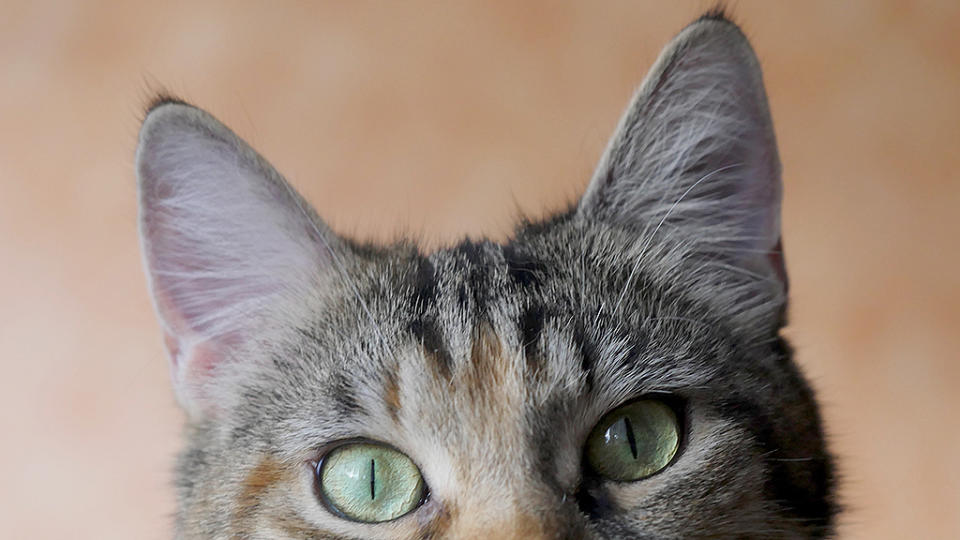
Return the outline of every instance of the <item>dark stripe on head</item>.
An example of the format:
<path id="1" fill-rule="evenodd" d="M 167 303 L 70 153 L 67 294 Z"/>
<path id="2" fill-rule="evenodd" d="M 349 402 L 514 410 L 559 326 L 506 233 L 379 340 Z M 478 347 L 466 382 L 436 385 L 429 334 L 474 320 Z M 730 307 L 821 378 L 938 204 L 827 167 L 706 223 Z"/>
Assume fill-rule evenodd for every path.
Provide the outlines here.
<path id="1" fill-rule="evenodd" d="M 421 318 L 411 322 L 409 329 L 422 345 L 424 355 L 433 369 L 447 380 L 452 376 L 453 359 L 443 342 L 442 336 L 434 320 Z"/>
<path id="2" fill-rule="evenodd" d="M 453 251 L 464 256 L 469 263 L 474 266 L 483 266 L 484 262 L 483 251 L 485 243 L 466 240 L 455 247 Z"/>
<path id="3" fill-rule="evenodd" d="M 534 305 L 529 307 L 521 314 L 519 322 L 520 333 L 528 371 L 531 374 L 536 372 L 542 367 L 543 357 L 540 342 L 545 320 L 545 312 L 542 306 L 538 305 Z"/>
<path id="4" fill-rule="evenodd" d="M 333 378 L 333 383 L 330 388 L 329 394 L 333 399 L 338 416 L 347 417 L 363 412 L 363 409 L 356 397 L 353 380 L 338 372 Z"/>
<path id="5" fill-rule="evenodd" d="M 579 206 L 579 202 L 572 202 L 568 208 L 550 215 L 544 219 L 536 220 L 522 219 L 518 226 L 515 237 L 520 238 L 554 232 L 556 228 L 570 221 L 575 216 Z"/>
<path id="6" fill-rule="evenodd" d="M 470 293 L 466 284 L 464 283 L 459 286 L 457 292 L 457 297 L 458 307 L 462 312 L 466 312 L 470 306 L 470 302 L 471 298 Z"/>
<path id="7" fill-rule="evenodd" d="M 493 263 L 489 260 L 488 251 L 493 244 L 487 241 L 477 242 L 466 240 L 451 249 L 451 253 L 459 255 L 463 263 L 462 276 L 462 283 L 458 291 L 459 308 L 466 313 L 470 311 L 477 320 L 482 319 L 485 315 L 490 294 L 491 273 L 493 269 Z"/>
<path id="8" fill-rule="evenodd" d="M 522 289 L 537 288 L 542 284 L 545 267 L 541 262 L 528 254 L 521 251 L 513 245 L 509 244 L 503 247 L 503 253 L 505 261 L 507 265 L 507 272 L 513 282 Z"/>
<path id="9" fill-rule="evenodd" d="M 436 276 L 436 271 L 434 266 L 428 258 L 422 255 L 417 255 L 416 260 L 416 267 L 409 277 L 412 292 L 411 301 L 412 306 L 415 313 L 422 314 L 428 309 L 435 304 L 438 296 Z"/>

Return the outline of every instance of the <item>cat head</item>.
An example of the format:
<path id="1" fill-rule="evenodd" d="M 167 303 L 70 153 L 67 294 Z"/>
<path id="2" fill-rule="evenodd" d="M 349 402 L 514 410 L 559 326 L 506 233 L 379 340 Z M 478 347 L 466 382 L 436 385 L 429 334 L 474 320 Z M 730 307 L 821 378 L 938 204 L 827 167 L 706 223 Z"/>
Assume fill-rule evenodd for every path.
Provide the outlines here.
<path id="1" fill-rule="evenodd" d="M 780 333 L 788 300 L 780 237 L 780 165 L 759 66 L 742 32 L 719 14 L 710 14 L 691 24 L 667 47 L 634 97 L 579 204 L 544 221 L 522 224 L 509 242 L 469 241 L 425 255 L 414 245 L 364 246 L 335 234 L 265 160 L 211 115 L 177 100 L 158 100 L 145 119 L 136 158 L 140 193 L 140 230 L 148 279 L 165 337 L 176 394 L 188 414 L 187 441 L 177 469 L 179 538 L 533 538 L 822 537 L 830 534 L 833 515 L 831 461 L 826 451 L 816 404 Z"/>

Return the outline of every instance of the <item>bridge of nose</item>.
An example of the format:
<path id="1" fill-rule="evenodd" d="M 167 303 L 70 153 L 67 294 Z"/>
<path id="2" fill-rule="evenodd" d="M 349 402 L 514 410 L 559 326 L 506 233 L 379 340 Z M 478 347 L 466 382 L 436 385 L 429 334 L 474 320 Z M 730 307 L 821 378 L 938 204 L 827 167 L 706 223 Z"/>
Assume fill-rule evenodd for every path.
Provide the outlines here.
<path id="1" fill-rule="evenodd" d="M 528 393 L 522 355 L 506 346 L 490 324 L 482 323 L 475 331 L 468 363 L 454 374 L 450 387 L 450 413 L 456 416 L 458 436 L 451 451 L 455 468 L 448 484 L 438 493 L 445 507 L 447 529 L 437 537 L 456 539 L 552 539 L 546 524 L 552 517 L 535 509 L 549 507 L 543 503 L 551 495 L 543 487 L 543 481 L 533 462 L 526 417 Z"/>
<path id="2" fill-rule="evenodd" d="M 521 348 L 508 346 L 490 323 L 482 322 L 475 329 L 467 360 L 446 373 L 438 372 L 433 379 L 442 385 L 443 406 L 424 409 L 433 417 L 429 424 L 442 427 L 442 432 L 433 433 L 433 444 L 442 449 L 443 459 L 431 489 L 437 503 L 438 514 L 431 518 L 429 536 L 433 538 L 470 539 L 528 539 L 583 538 L 568 532 L 579 526 L 579 511 L 571 501 L 566 501 L 560 488 L 551 487 L 549 464 L 538 463 L 537 441 L 531 440 L 529 412 L 536 409 L 527 363 Z"/>
<path id="3" fill-rule="evenodd" d="M 481 508 L 473 505 L 463 504 L 452 509 L 448 516 L 445 531 L 439 531 L 438 537 L 454 539 L 552 540 L 564 538 L 585 538 L 583 528 L 575 509 L 567 508 L 558 500 L 554 505 L 545 505 L 543 500 L 537 501 L 511 501 L 508 505 L 494 504 Z"/>

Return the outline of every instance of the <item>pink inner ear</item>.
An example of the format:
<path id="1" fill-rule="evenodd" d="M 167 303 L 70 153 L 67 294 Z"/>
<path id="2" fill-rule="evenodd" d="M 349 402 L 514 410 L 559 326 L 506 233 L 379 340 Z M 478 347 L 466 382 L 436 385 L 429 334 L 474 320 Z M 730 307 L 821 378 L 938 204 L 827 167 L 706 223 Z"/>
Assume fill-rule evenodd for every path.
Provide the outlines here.
<path id="1" fill-rule="evenodd" d="M 177 392 L 188 411 L 206 411 L 217 404 L 210 394 L 225 362 L 252 361 L 238 356 L 249 337 L 263 331 L 262 323 L 273 319 L 278 310 L 286 312 L 314 286 L 315 277 L 326 269 L 329 258 L 327 248 L 336 240 L 286 182 L 255 151 L 214 118 L 200 110 L 181 104 L 166 104 L 151 110 L 142 127 L 137 155 L 137 167 L 140 190 L 140 228 L 150 285 L 163 329 Z"/>
<path id="2" fill-rule="evenodd" d="M 224 349 L 211 342 L 203 341 L 184 347 L 179 340 L 168 332 L 164 332 L 164 342 L 171 360 L 170 367 L 171 375 L 176 393 L 183 407 L 193 416 L 215 417 L 222 405 L 212 393 L 213 376 L 216 369 L 225 359 Z"/>
<path id="3" fill-rule="evenodd" d="M 183 406 L 193 414 L 212 415 L 218 408 L 216 402 L 208 396 L 209 385 L 217 367 L 226 359 L 225 348 L 206 339 L 189 327 L 186 321 L 169 302 L 167 295 L 155 288 L 154 292 L 162 319 L 170 328 L 163 331 L 164 344 L 170 361 L 170 374 L 177 394 Z M 233 345 L 238 345 L 239 337 L 235 335 L 224 340 Z"/>
<path id="4" fill-rule="evenodd" d="M 172 381 L 182 405 L 192 414 L 207 416 L 214 415 L 219 408 L 214 389 L 221 365 L 232 360 L 234 352 L 240 350 L 249 335 L 256 330 L 254 326 L 261 309 L 269 309 L 270 302 L 283 292 L 283 284 L 268 282 L 269 278 L 282 276 L 277 268 L 266 277 L 262 272 L 253 272 L 246 280 L 223 275 L 232 271 L 225 256 L 218 261 L 209 261 L 209 254 L 195 249 L 183 249 L 183 244 L 173 244 L 174 248 L 161 252 L 162 261 L 148 260 L 153 272 L 152 289 L 164 331 L 164 344 L 169 356 Z M 265 262 L 255 266 L 258 270 L 270 263 Z M 164 231 L 164 227 L 155 227 L 153 231 Z M 164 246 L 161 241 L 153 246 Z"/>
<path id="5" fill-rule="evenodd" d="M 164 342 L 171 359 L 171 366 L 175 378 L 185 377 L 189 380 L 201 382 L 210 376 L 216 367 L 223 359 L 223 354 L 218 346 L 206 341 L 190 345 L 187 349 L 184 349 L 178 339 L 170 333 L 164 332 Z"/>

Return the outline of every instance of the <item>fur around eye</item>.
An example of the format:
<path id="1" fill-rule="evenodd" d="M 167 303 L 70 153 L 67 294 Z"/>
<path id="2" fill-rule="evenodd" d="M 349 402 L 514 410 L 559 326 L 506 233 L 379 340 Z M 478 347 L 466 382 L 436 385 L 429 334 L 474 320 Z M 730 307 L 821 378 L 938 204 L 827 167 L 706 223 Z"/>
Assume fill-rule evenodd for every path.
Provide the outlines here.
<path id="1" fill-rule="evenodd" d="M 680 440 L 680 425 L 676 414 L 671 407 L 658 400 L 646 399 L 629 403 L 615 409 L 603 417 L 593 429 L 587 441 L 586 458 L 590 467 L 602 477 L 610 480 L 627 482 L 641 480 L 662 470 L 670 464 L 678 452 Z"/>

